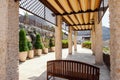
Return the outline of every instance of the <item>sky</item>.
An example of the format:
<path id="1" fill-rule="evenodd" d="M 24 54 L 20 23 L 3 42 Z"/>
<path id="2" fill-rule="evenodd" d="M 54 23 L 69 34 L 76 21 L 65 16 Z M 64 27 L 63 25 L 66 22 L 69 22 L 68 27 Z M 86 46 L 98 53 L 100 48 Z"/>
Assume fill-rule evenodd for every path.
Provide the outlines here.
<path id="1" fill-rule="evenodd" d="M 109 22 L 109 8 L 104 15 L 102 21 L 102 26 L 109 27 L 110 27 Z"/>
<path id="2" fill-rule="evenodd" d="M 102 19 L 102 26 L 109 27 L 109 8 L 104 15 Z M 25 14 L 25 11 L 21 9 L 19 9 L 19 13 L 23 15 Z M 32 15 L 30 13 L 27 14 Z"/>
<path id="3" fill-rule="evenodd" d="M 24 14 L 26 13 L 26 11 L 20 8 L 19 9 L 19 14 L 25 15 Z M 33 14 L 27 12 L 30 16 L 31 15 Z"/>

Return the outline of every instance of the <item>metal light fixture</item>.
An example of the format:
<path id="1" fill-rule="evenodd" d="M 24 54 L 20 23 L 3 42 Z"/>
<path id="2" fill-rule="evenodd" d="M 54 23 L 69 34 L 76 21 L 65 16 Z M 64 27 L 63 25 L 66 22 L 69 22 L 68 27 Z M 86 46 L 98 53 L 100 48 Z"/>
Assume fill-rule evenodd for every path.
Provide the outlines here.
<path id="1" fill-rule="evenodd" d="M 55 17 L 55 14 L 53 13 L 50 14 L 54 17 Z"/>
<path id="2" fill-rule="evenodd" d="M 15 2 L 20 1 L 22 0 L 14 0 Z"/>
<path id="3" fill-rule="evenodd" d="M 14 0 L 16 2 L 19 0 Z"/>

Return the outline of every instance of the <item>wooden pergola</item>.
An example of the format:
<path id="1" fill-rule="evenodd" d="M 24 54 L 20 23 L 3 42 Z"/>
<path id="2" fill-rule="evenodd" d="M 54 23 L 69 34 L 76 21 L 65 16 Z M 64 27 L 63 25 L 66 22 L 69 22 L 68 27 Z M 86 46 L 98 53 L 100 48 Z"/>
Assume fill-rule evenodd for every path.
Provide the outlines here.
<path id="1" fill-rule="evenodd" d="M 41 2 L 47 7 L 53 11 L 55 15 L 59 15 L 63 17 L 63 19 L 67 24 L 73 28 L 73 30 L 91 30 L 94 25 L 94 16 L 95 12 L 102 11 L 104 7 L 104 10 L 106 10 L 108 6 L 109 5 L 101 7 L 100 5 L 101 5 L 103 1 L 104 4 L 104 0 L 40 0 L 40 2 Z"/>

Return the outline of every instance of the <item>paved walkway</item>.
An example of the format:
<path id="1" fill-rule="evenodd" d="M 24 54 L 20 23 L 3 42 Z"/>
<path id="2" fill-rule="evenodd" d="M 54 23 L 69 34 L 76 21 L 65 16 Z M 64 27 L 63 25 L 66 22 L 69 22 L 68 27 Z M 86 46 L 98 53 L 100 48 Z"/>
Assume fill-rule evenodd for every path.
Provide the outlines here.
<path id="1" fill-rule="evenodd" d="M 55 58 L 55 53 L 53 52 L 46 54 L 39 57 L 37 57 L 33 59 L 27 60 L 26 62 L 22 63 L 20 63 L 19 68 L 19 77 L 20 79 L 18 80 L 46 80 L 46 62 L 50 60 L 54 60 Z M 68 49 L 63 49 L 62 52 L 62 56 L 63 54 L 62 58 L 64 59 L 73 60 L 85 62 L 93 65 L 95 64 L 95 59 L 93 55 L 92 56 L 92 51 L 88 49 L 83 48 L 82 49 L 80 45 L 77 45 L 78 50 L 77 52 L 73 52 L 73 55 L 68 55 Z M 100 67 L 100 80 L 110 80 L 109 72 L 105 65 L 101 66 L 97 66 Z M 58 80 L 64 80 L 62 79 L 55 79 Z"/>

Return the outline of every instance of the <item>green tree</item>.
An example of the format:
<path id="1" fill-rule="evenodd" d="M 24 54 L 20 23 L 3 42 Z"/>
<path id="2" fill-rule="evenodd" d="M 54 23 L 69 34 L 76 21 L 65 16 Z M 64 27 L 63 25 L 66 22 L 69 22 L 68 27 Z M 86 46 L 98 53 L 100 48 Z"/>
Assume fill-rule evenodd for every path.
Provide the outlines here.
<path id="1" fill-rule="evenodd" d="M 27 42 L 26 33 L 24 29 L 21 29 L 19 33 L 19 51 L 21 52 L 25 51 L 29 51 L 28 50 Z"/>
<path id="2" fill-rule="evenodd" d="M 42 49 L 43 47 L 41 41 L 40 34 L 36 34 L 36 40 L 34 45 L 35 49 Z"/>
<path id="3" fill-rule="evenodd" d="M 50 48 L 54 46 L 55 46 L 53 42 L 53 39 L 51 37 L 49 40 L 49 46 Z"/>
<path id="4" fill-rule="evenodd" d="M 32 50 L 32 44 L 29 40 L 27 43 L 29 51 L 30 50 Z"/>
<path id="5" fill-rule="evenodd" d="M 25 12 L 24 15 L 24 23 L 27 24 L 29 20 L 29 16 L 27 12 Z"/>

